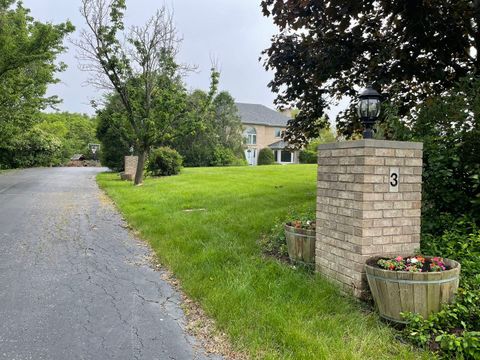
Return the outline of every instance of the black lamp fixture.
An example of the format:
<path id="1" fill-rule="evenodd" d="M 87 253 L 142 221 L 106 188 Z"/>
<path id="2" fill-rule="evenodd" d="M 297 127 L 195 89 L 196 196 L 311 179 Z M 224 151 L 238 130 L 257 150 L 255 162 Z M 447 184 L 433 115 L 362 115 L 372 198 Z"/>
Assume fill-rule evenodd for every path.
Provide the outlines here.
<path id="1" fill-rule="evenodd" d="M 358 114 L 364 126 L 363 138 L 368 139 L 373 139 L 373 127 L 379 116 L 381 111 L 381 102 L 383 97 L 370 84 L 359 94 L 358 110 Z"/>

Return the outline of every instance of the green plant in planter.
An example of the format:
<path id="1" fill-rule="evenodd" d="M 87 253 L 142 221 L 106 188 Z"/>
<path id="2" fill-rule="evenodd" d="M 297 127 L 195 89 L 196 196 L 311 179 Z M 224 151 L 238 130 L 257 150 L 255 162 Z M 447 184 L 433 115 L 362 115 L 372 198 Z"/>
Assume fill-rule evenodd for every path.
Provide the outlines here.
<path id="1" fill-rule="evenodd" d="M 285 233 L 285 224 L 295 224 L 300 228 L 315 230 L 315 223 L 313 219 L 315 219 L 315 209 L 301 209 L 299 210 L 291 209 L 285 217 L 277 219 L 274 225 L 267 234 L 263 235 L 259 242 L 260 247 L 264 253 L 282 260 L 288 261 L 288 254 L 287 241 Z"/>
<path id="2" fill-rule="evenodd" d="M 283 222 L 278 219 L 268 233 L 262 236 L 259 242 L 260 246 L 265 254 L 281 259 L 285 259 L 288 258 L 288 253 L 285 234 Z"/>

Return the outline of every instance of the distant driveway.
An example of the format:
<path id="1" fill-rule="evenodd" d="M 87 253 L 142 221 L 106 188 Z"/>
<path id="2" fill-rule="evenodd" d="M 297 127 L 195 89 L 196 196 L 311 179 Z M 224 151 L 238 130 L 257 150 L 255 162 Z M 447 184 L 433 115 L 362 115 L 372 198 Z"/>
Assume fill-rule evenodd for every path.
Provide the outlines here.
<path id="1" fill-rule="evenodd" d="M 184 316 L 179 306 L 179 295 L 148 266 L 149 250 L 127 231 L 121 217 L 104 197 L 95 182 L 95 175 L 101 170 L 89 168 L 60 168 L 21 170 L 0 175 L 0 359 L 33 360 L 49 359 L 62 360 L 85 359 L 205 359 L 203 352 L 194 339 L 186 334 L 184 328 Z"/>

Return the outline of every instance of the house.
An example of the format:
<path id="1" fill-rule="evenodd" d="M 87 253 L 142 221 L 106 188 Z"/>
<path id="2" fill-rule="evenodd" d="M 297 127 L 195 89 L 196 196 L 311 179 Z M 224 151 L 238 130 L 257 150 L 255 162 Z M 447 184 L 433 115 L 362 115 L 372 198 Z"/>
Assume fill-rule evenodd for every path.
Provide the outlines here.
<path id="1" fill-rule="evenodd" d="M 236 103 L 238 110 L 244 129 L 243 133 L 246 145 L 245 154 L 247 161 L 249 165 L 257 165 L 259 151 L 264 148 L 269 148 L 273 150 L 276 162 L 282 164 L 291 164 L 298 163 L 298 151 L 291 151 L 287 150 L 288 143 L 284 142 L 282 138 L 288 122 L 290 118 L 281 113 L 259 104 L 240 103 Z"/>

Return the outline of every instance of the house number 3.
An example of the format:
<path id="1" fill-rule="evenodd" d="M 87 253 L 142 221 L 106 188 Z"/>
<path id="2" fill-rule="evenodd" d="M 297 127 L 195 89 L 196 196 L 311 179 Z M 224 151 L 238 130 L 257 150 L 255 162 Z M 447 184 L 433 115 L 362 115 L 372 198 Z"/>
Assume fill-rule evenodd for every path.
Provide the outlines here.
<path id="1" fill-rule="evenodd" d="M 398 192 L 399 183 L 400 181 L 399 172 L 399 168 L 390 168 L 390 184 L 389 182 L 390 188 L 389 192 Z"/>
<path id="2" fill-rule="evenodd" d="M 391 181 L 390 183 L 392 187 L 394 187 L 398 186 L 398 174 L 394 173 L 392 173 L 391 177 Z"/>

